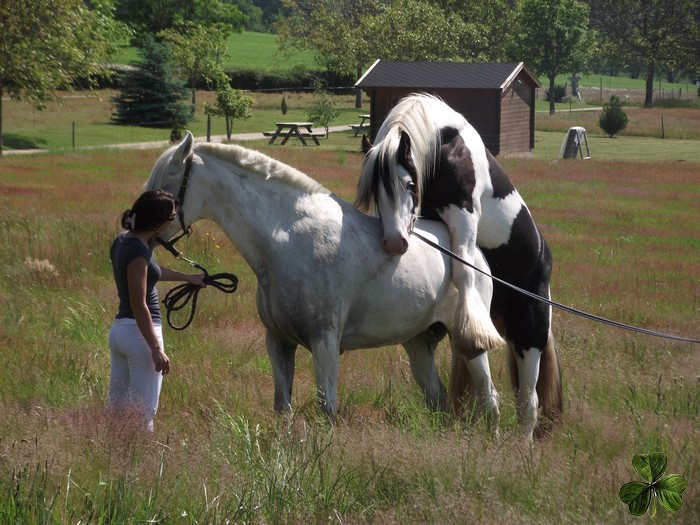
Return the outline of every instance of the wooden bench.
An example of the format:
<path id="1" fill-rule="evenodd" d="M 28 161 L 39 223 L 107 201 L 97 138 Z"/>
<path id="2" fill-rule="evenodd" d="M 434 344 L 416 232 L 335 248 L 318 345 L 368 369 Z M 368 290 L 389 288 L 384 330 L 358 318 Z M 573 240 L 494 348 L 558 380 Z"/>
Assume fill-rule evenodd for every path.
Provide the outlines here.
<path id="1" fill-rule="evenodd" d="M 358 134 L 360 130 L 367 129 L 369 128 L 369 124 L 366 124 L 366 121 L 370 119 L 370 115 L 368 114 L 361 114 L 363 115 L 359 115 L 359 116 L 361 120 L 360 124 L 351 125 L 351 128 L 355 130 L 355 132 L 354 136 L 356 137 Z"/>
<path id="2" fill-rule="evenodd" d="M 317 137 L 325 137 L 325 132 L 319 131 L 312 131 L 312 122 L 281 122 L 277 124 L 277 131 L 266 131 L 262 132 L 263 136 L 271 138 L 268 144 L 273 144 L 277 138 L 283 137 L 281 143 L 283 146 L 289 138 L 294 137 L 301 141 L 304 146 L 308 145 L 305 139 L 310 138 L 316 145 L 320 145 Z"/>

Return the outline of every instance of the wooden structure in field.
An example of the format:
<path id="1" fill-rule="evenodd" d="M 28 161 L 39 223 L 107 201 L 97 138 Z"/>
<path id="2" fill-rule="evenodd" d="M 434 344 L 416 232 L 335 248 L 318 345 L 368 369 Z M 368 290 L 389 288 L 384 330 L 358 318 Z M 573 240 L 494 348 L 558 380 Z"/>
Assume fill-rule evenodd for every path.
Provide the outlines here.
<path id="1" fill-rule="evenodd" d="M 464 115 L 481 136 L 486 146 L 493 155 L 508 155 L 529 154 L 534 147 L 535 135 L 534 127 L 536 91 L 542 84 L 522 63 L 474 63 L 389 61 L 377 60 L 356 83 L 370 98 L 370 139 L 373 140 L 386 115 L 400 99 L 412 93 L 423 92 L 438 96 L 454 109 Z"/>

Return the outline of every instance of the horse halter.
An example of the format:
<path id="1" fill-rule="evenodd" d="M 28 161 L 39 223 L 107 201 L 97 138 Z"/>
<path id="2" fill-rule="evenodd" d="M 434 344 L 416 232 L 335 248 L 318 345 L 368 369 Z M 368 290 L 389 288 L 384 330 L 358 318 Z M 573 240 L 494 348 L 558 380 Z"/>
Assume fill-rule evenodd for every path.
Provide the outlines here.
<path id="1" fill-rule="evenodd" d="M 186 191 L 189 186 L 193 160 L 194 151 L 192 151 L 185 160 L 185 169 L 176 201 L 177 214 L 180 226 L 182 232 L 169 241 L 164 240 L 159 236 L 156 237 L 156 241 L 167 250 L 176 258 L 182 257 L 182 253 L 174 247 L 175 243 L 183 237 L 188 236 L 193 232 L 191 226 L 186 226 L 184 219 L 184 214 L 183 207 Z"/>

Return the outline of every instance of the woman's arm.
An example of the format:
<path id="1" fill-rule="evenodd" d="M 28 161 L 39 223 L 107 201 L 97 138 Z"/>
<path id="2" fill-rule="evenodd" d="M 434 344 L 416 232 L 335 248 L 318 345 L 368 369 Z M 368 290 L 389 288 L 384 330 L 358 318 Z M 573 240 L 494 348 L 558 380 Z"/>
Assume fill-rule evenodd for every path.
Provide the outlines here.
<path id="1" fill-rule="evenodd" d="M 204 282 L 204 274 L 187 274 L 177 271 L 161 266 L 161 276 L 160 280 L 165 281 L 184 281 L 202 287 L 206 287 L 206 284 Z"/>
<path id="2" fill-rule="evenodd" d="M 138 327 L 146 342 L 151 350 L 151 355 L 155 364 L 156 371 L 161 372 L 165 376 L 170 370 L 170 362 L 168 357 L 160 346 L 158 338 L 156 334 L 148 307 L 146 298 L 147 282 L 147 260 L 143 257 L 137 257 L 127 265 L 127 279 L 130 305 Z"/>

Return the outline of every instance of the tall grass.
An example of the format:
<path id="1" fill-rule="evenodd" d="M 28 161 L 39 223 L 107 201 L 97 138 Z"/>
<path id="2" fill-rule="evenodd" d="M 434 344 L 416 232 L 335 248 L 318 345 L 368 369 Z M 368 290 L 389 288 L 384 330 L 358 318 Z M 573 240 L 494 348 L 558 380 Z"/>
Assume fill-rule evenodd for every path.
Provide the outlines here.
<path id="1" fill-rule="evenodd" d="M 255 278 L 217 226 L 202 222 L 180 248 L 212 271 L 233 271 L 241 279 L 236 295 L 203 291 L 194 323 L 186 332 L 165 331 L 166 349 L 173 361 L 172 374 L 166 378 L 154 435 L 141 433 L 136 416 L 111 417 L 104 412 L 109 371 L 107 334 L 117 301 L 106 251 L 118 228 L 117 218 L 139 192 L 159 150 L 11 156 L 0 160 L 0 248 L 0 523 L 504 523 L 635 523 L 617 496 L 620 485 L 637 477 L 631 466 L 632 454 L 660 450 L 669 456 L 669 471 L 688 477 L 683 508 L 673 516 L 661 510 L 658 520 L 696 524 L 700 519 L 700 455 L 697 448 L 700 413 L 699 353 L 696 346 L 626 333 L 554 310 L 554 330 L 564 373 L 565 419 L 551 438 L 530 448 L 521 443 L 502 350 L 491 352 L 493 375 L 502 400 L 502 437 L 492 440 L 484 426 L 437 420 L 426 412 L 403 351 L 398 346 L 347 353 L 341 357 L 340 422 L 333 428 L 318 415 L 311 358 L 302 348 L 298 353 L 293 415 L 282 420 L 272 412 L 272 378 L 255 306 Z M 697 233 L 700 172 L 694 163 L 504 159 L 503 165 L 524 197 L 555 254 L 552 290 L 555 300 L 614 319 L 672 333 L 698 336 L 700 241 Z M 351 150 L 266 147 L 259 148 L 317 178 L 345 199 L 353 196 L 362 156 Z M 440 374 L 448 378 L 449 350 L 445 343 L 437 351 Z M 160 263 L 184 270 L 189 268 L 159 252 Z"/>

